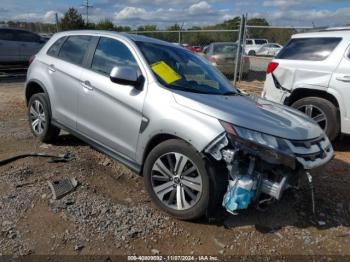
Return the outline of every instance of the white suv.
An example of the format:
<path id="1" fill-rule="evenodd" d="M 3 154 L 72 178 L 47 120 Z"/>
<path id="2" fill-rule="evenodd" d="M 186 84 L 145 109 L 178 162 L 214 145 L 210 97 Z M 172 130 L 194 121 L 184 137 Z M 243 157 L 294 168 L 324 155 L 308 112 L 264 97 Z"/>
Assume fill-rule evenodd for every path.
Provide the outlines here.
<path id="1" fill-rule="evenodd" d="M 291 39 L 288 43 L 279 53 L 268 66 L 266 79 L 262 96 L 267 99 L 280 103 L 294 107 L 305 113 L 316 121 L 325 131 L 330 139 L 334 140 L 339 133 L 350 134 L 350 30 L 327 30 L 325 31 L 299 34 L 293 35 Z"/>
<path id="2" fill-rule="evenodd" d="M 262 46 L 267 44 L 269 43 L 267 39 L 246 39 L 245 51 L 248 55 L 255 56 L 257 52 Z"/>

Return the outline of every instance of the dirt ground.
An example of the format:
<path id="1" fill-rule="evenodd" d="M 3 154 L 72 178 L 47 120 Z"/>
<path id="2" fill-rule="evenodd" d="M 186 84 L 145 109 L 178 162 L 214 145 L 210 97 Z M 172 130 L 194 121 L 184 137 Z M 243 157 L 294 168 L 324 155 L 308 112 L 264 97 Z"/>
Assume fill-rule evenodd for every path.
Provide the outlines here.
<path id="1" fill-rule="evenodd" d="M 209 222 L 205 219 L 192 222 L 179 221 L 158 210 L 152 203 L 143 189 L 143 179 L 125 167 L 91 148 L 82 142 L 63 131 L 55 144 L 41 144 L 30 132 L 26 118 L 23 82 L 0 82 L 0 160 L 22 153 L 39 152 L 58 154 L 69 152 L 75 155 L 75 160 L 67 163 L 50 163 L 44 158 L 24 158 L 0 167 L 0 254 L 28 255 L 32 254 L 53 255 L 87 254 L 92 255 L 152 255 L 267 255 L 271 256 L 286 255 L 350 255 L 350 138 L 344 138 L 335 143 L 336 155 L 329 165 L 314 173 L 314 180 L 316 199 L 316 217 L 312 216 L 310 197 L 308 190 L 300 192 L 287 192 L 282 200 L 263 212 L 250 208 L 235 216 L 222 211 L 222 220 Z M 66 177 L 75 177 L 80 184 L 76 191 L 59 200 L 53 200 L 47 182 Z M 260 94 L 259 86 L 250 87 L 242 85 L 243 89 L 251 93 Z"/>

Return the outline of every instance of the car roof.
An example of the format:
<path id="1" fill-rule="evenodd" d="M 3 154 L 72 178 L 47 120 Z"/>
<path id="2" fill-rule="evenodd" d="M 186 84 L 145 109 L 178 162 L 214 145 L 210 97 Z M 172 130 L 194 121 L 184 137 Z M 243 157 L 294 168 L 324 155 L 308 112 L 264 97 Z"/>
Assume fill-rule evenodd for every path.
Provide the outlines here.
<path id="1" fill-rule="evenodd" d="M 16 28 L 1 27 L 0 26 L 0 30 L 10 30 L 15 31 L 26 32 L 30 32 L 31 33 L 36 34 L 36 33 L 29 30 Z"/>
<path id="2" fill-rule="evenodd" d="M 212 42 L 211 44 L 215 45 L 216 44 L 238 44 L 234 42 Z"/>
<path id="3" fill-rule="evenodd" d="M 323 37 L 345 37 L 349 38 L 350 36 L 350 30 L 337 30 L 333 31 L 323 31 L 313 32 L 301 33 L 293 35 L 292 38 L 304 38 Z"/>
<path id="4" fill-rule="evenodd" d="M 175 46 L 174 44 L 161 40 L 141 35 L 134 34 L 130 33 L 119 32 L 106 30 L 73 30 L 69 31 L 65 31 L 54 34 L 58 36 L 80 35 L 80 34 L 84 35 L 105 36 L 116 36 L 120 37 L 136 42 L 136 41 L 154 43 L 166 45 Z"/>

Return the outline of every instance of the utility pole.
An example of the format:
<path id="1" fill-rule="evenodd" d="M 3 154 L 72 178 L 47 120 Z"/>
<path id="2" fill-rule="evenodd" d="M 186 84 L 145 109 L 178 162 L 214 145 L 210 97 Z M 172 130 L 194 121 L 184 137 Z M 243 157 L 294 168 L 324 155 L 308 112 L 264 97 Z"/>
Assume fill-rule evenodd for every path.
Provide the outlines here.
<path id="1" fill-rule="evenodd" d="M 89 0 L 84 0 L 82 6 L 86 8 L 86 23 L 87 27 L 89 23 L 88 19 L 89 13 L 89 8 L 93 8 L 93 4 L 92 6 L 89 2 Z"/>
<path id="2" fill-rule="evenodd" d="M 56 27 L 56 32 L 60 31 L 59 30 L 59 24 L 58 15 L 59 14 L 55 13 L 55 17 Z"/>

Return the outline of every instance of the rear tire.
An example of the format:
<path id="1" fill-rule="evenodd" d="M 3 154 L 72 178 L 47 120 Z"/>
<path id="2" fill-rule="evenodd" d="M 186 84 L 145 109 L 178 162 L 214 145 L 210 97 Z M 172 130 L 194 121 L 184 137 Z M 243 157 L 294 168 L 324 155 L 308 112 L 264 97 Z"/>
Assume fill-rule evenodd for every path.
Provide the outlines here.
<path id="1" fill-rule="evenodd" d="M 325 132 L 331 141 L 334 141 L 339 134 L 340 130 L 340 121 L 338 116 L 338 112 L 336 107 L 333 103 L 326 99 L 318 97 L 309 97 L 298 100 L 291 105 L 291 106 L 305 113 L 308 111 L 307 115 L 314 119 L 320 126 Z"/>
<path id="2" fill-rule="evenodd" d="M 154 203 L 160 208 L 174 217 L 183 220 L 192 220 L 203 216 L 206 212 L 209 206 L 210 180 L 205 161 L 199 153 L 189 144 L 181 140 L 175 139 L 170 139 L 156 146 L 149 154 L 146 159 L 143 172 L 145 187 Z M 163 186 L 164 189 L 160 190 L 158 186 Z M 184 168 L 176 168 L 182 165 Z M 183 191 L 183 196 L 179 193 Z M 188 181 L 194 181 L 189 183 Z"/>
<path id="3" fill-rule="evenodd" d="M 250 50 L 248 53 L 249 56 L 255 56 L 256 54 L 257 53 L 253 50 Z"/>
<path id="4" fill-rule="evenodd" d="M 38 137 L 42 142 L 50 142 L 55 140 L 59 134 L 60 129 L 56 127 L 51 124 L 51 117 L 49 104 L 47 95 L 44 93 L 37 93 L 32 96 L 29 101 L 28 106 L 28 112 L 27 112 L 29 124 L 32 132 L 34 136 Z"/>

